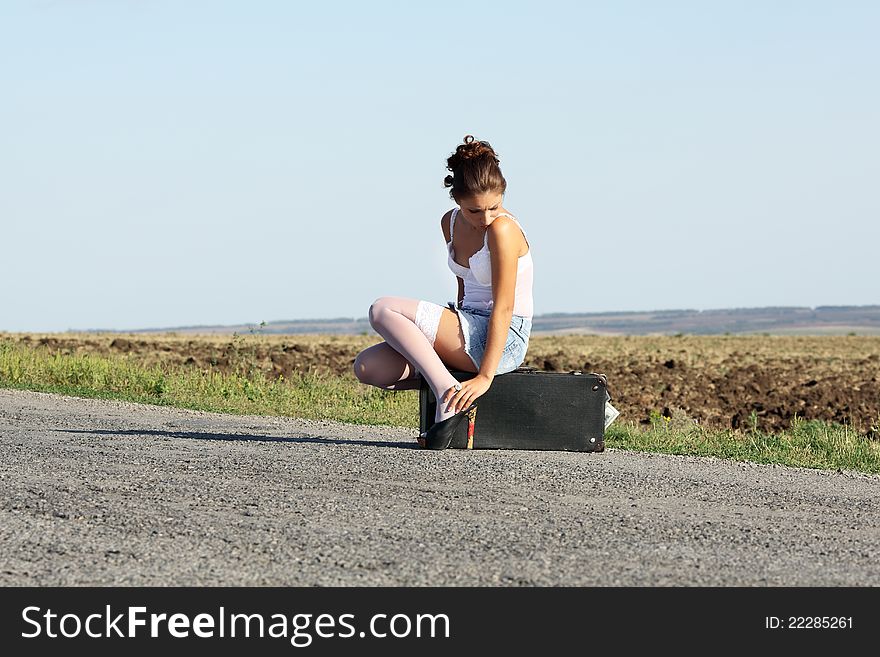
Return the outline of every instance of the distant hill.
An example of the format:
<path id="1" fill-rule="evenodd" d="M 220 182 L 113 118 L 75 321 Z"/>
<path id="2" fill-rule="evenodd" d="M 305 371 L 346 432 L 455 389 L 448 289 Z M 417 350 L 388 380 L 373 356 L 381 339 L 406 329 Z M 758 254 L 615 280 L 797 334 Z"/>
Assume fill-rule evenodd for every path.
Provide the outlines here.
<path id="1" fill-rule="evenodd" d="M 598 334 L 613 335 L 686 334 L 747 334 L 751 333 L 821 335 L 843 334 L 880 335 L 880 305 L 864 306 L 774 307 L 706 310 L 701 311 L 692 309 L 595 313 L 557 313 L 537 315 L 533 318 L 533 334 Z M 323 334 L 373 334 L 367 317 L 302 320 L 284 320 L 253 324 L 216 326 L 210 325 L 151 328 L 123 331 L 96 329 L 76 332 L 107 332 L 114 333 L 167 332 L 199 334 L 265 333 L 278 334 L 318 333 Z"/>
<path id="2" fill-rule="evenodd" d="M 548 333 L 582 333 L 638 335 L 655 334 L 744 334 L 755 333 L 816 335 L 857 333 L 862 334 L 880 334 L 880 306 L 865 306 L 776 307 L 699 310 L 664 310 L 660 311 L 578 314 L 547 314 L 533 320 L 533 330 Z"/>

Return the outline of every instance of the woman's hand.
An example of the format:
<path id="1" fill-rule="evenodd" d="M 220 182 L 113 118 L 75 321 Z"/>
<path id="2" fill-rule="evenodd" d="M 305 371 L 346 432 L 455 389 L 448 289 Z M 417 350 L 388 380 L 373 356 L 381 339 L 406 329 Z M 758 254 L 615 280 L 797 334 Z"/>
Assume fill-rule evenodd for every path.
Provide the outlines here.
<path id="1" fill-rule="evenodd" d="M 455 387 L 449 388 L 443 396 L 442 403 L 446 405 L 446 412 L 452 411 L 456 413 L 468 408 L 475 400 L 486 392 L 491 387 L 491 379 L 482 374 L 478 374 L 473 378 L 460 383 L 461 389 L 456 391 Z"/>

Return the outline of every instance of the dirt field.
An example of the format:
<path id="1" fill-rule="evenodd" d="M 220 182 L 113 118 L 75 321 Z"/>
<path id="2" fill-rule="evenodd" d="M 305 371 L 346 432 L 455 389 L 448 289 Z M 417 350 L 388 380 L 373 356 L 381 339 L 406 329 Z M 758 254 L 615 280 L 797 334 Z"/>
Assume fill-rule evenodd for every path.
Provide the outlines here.
<path id="1" fill-rule="evenodd" d="M 861 432 L 876 437 L 880 405 L 880 336 L 849 336 L 661 336 L 570 336 L 533 336 L 524 365 L 552 371 L 580 370 L 606 373 L 614 402 L 625 418 L 647 424 L 658 414 L 692 420 L 713 428 L 756 427 L 767 430 L 787 428 L 793 417 L 851 424 Z M 381 340 L 376 335 L 340 336 L 244 334 L 239 336 L 154 334 L 38 334 L 0 333 L 0 338 L 64 353 L 122 354 L 146 363 L 164 363 L 228 371 L 238 363 L 249 363 L 270 378 L 310 370 L 352 377 L 351 364 L 358 351 Z"/>

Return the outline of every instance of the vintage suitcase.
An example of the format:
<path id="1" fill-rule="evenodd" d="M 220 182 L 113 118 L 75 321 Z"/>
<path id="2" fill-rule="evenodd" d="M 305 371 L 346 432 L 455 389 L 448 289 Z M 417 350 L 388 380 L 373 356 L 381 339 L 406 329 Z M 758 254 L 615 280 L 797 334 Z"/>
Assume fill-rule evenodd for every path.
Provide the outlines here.
<path id="1" fill-rule="evenodd" d="M 533 368 L 521 368 L 508 373 L 496 376 L 489 390 L 478 399 L 477 411 L 470 437 L 467 419 L 460 424 L 450 448 L 587 451 L 600 452 L 604 450 L 605 403 L 609 398 L 605 375 L 577 372 L 563 373 L 539 371 Z M 424 433 L 433 423 L 437 399 L 424 379 L 420 389 L 420 433 Z M 451 372 L 459 382 L 472 378 L 475 374 L 457 371 Z"/>

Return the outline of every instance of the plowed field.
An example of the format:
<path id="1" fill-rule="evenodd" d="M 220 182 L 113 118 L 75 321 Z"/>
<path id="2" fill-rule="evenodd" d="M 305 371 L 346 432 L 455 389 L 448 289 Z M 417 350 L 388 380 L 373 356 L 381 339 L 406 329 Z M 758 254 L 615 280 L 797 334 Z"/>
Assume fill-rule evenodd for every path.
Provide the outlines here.
<path id="1" fill-rule="evenodd" d="M 606 373 L 615 405 L 621 410 L 621 421 L 649 424 L 658 414 L 715 428 L 755 427 L 766 430 L 786 428 L 794 417 L 849 424 L 866 434 L 876 435 L 880 405 L 880 337 L 852 336 L 813 337 L 799 336 L 643 336 L 613 337 L 609 336 L 533 336 L 524 365 L 552 371 L 577 370 Z M 351 365 L 358 351 L 381 340 L 376 335 L 338 336 L 247 334 L 238 336 L 155 334 L 38 334 L 0 333 L 0 337 L 51 351 L 122 355 L 148 364 L 163 363 L 202 369 L 230 370 L 242 364 L 271 378 L 309 370 L 353 378 Z"/>

